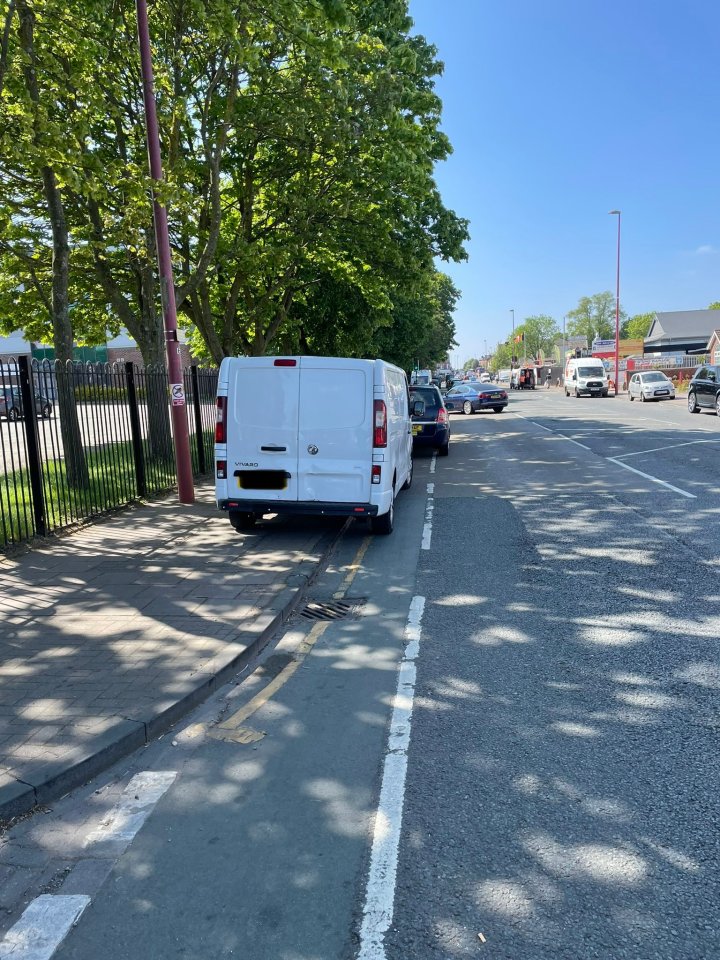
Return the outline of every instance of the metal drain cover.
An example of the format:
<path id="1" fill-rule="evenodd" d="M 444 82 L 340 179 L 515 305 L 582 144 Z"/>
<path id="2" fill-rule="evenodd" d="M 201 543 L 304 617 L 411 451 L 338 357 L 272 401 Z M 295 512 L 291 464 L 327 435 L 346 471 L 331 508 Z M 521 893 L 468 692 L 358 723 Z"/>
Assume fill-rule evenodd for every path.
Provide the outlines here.
<path id="1" fill-rule="evenodd" d="M 356 599 L 346 599 L 344 600 L 320 600 L 308 602 L 299 614 L 301 618 L 311 621 L 334 621 L 344 619 L 353 614 L 364 601 Z"/>

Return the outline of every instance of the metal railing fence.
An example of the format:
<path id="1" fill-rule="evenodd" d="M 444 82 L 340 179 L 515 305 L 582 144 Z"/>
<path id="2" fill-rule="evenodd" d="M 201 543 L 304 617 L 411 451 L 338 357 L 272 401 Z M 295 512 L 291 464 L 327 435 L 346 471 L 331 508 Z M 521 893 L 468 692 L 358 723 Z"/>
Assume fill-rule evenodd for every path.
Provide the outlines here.
<path id="1" fill-rule="evenodd" d="M 133 364 L 62 363 L 21 357 L 0 362 L 0 549 L 38 535 L 44 535 L 142 498 L 163 493 L 177 486 L 167 373 L 164 368 L 141 368 Z M 200 476 L 212 470 L 217 370 L 193 366 L 184 371 L 193 475 Z"/>

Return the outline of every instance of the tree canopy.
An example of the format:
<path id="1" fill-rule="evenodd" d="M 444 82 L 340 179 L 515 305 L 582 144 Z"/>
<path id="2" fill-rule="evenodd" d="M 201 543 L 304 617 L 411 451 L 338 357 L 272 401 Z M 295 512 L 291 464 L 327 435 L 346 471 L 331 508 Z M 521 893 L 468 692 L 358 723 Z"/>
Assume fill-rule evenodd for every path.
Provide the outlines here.
<path id="1" fill-rule="evenodd" d="M 458 299 L 435 269 L 435 260 L 463 260 L 468 223 L 444 206 L 434 179 L 433 167 L 452 151 L 440 127 L 441 105 L 433 86 L 442 69 L 433 46 L 411 31 L 407 0 L 266 0 L 258 7 L 236 0 L 159 0 L 149 8 L 165 179 L 159 194 L 168 207 L 179 311 L 200 351 L 217 362 L 230 353 L 264 353 L 287 347 L 313 350 L 323 343 L 361 354 L 389 341 L 387 331 L 412 313 L 417 341 L 430 356 L 450 346 L 454 332 L 441 304 Z M 0 55 L 0 220 L 5 228 L 0 250 L 0 300 L 5 328 L 24 326 L 39 338 L 50 331 L 54 253 L 42 171 L 52 169 L 67 220 L 69 310 L 77 341 L 95 343 L 124 324 L 150 361 L 162 360 L 163 339 L 133 4 L 107 4 L 97 0 L 16 0 L 6 12 Z M 33 14 L 39 83 L 35 102 L 28 93 L 19 14 L 24 9 Z"/>
<path id="2" fill-rule="evenodd" d="M 621 328 L 621 337 L 624 339 L 644 339 L 648 334 L 651 324 L 655 317 L 655 312 L 647 312 L 634 315 L 625 320 Z"/>
<path id="3" fill-rule="evenodd" d="M 570 336 L 585 336 L 590 346 L 595 339 L 612 339 L 615 335 L 615 328 L 616 306 L 615 297 L 610 290 L 590 296 L 585 296 L 580 299 L 576 308 L 567 313 L 568 318 L 567 331 Z M 620 310 L 620 323 L 624 321 L 626 314 Z"/>

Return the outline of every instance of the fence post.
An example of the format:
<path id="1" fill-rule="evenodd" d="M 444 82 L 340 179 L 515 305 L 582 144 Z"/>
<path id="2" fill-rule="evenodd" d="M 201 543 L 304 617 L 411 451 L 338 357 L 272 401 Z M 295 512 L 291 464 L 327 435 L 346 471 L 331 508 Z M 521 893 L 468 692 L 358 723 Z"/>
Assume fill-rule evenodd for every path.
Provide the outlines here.
<path id="1" fill-rule="evenodd" d="M 27 356 L 19 356 L 18 361 L 21 399 L 26 442 L 33 509 L 35 533 L 43 537 L 46 533 L 46 516 L 42 476 L 42 472 L 35 405 L 35 393 L 29 360 Z"/>
<path id="2" fill-rule="evenodd" d="M 131 361 L 126 361 L 125 366 L 130 422 L 136 480 L 138 495 L 143 498 L 146 494 L 146 482 L 144 458 L 141 429 L 136 391 L 134 365 Z"/>
<path id="3" fill-rule="evenodd" d="M 206 473 L 206 464 L 202 423 L 200 401 L 198 371 L 197 366 L 193 364 L 190 369 L 191 377 L 192 395 L 197 443 L 198 461 L 198 471 L 201 476 Z"/>

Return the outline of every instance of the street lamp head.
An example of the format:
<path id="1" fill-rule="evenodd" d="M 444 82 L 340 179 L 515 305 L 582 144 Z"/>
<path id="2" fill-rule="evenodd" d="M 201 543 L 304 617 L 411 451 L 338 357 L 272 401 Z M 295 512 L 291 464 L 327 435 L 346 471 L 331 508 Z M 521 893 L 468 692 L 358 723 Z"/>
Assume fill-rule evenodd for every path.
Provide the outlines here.
<path id="1" fill-rule="evenodd" d="M 610 212 L 609 210 L 609 215 L 620 215 L 622 211 L 618 210 L 611 210 Z"/>

